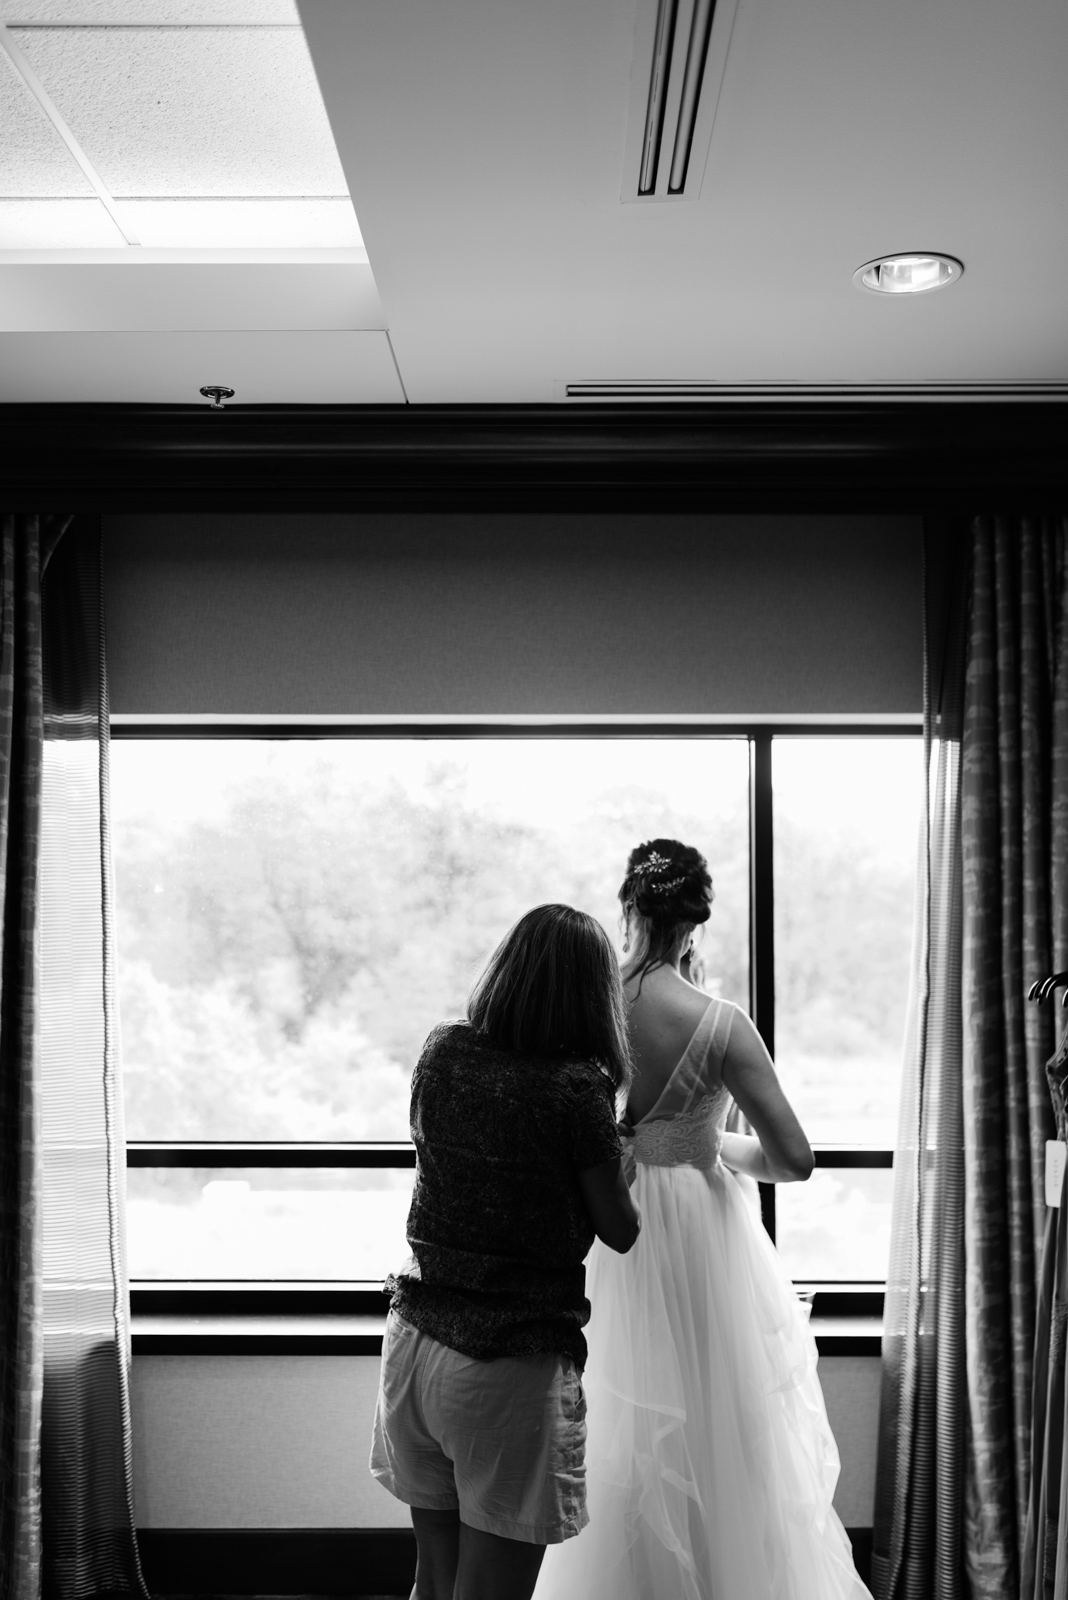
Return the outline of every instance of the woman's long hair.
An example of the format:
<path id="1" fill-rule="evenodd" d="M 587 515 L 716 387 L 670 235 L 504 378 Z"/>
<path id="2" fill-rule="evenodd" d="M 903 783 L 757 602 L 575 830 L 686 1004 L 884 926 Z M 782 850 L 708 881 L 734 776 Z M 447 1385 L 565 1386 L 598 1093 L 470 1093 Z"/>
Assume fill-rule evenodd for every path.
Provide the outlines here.
<path id="1" fill-rule="evenodd" d="M 636 945 L 624 967 L 627 979 L 641 978 L 652 969 L 663 965 L 674 956 L 683 937 L 708 920 L 714 892 L 706 861 L 699 851 L 674 839 L 655 839 L 639 845 L 628 857 L 626 874 L 618 894 L 629 935 Z"/>
<path id="2" fill-rule="evenodd" d="M 616 957 L 609 938 L 595 918 L 565 905 L 547 904 L 530 910 L 516 923 L 497 947 L 471 992 L 466 1012 L 470 1023 L 499 1047 L 519 1054 L 546 1057 L 577 1057 L 596 1062 L 606 1071 L 617 1091 L 628 1088 L 633 1070 L 625 1023 L 625 1008 Z"/>

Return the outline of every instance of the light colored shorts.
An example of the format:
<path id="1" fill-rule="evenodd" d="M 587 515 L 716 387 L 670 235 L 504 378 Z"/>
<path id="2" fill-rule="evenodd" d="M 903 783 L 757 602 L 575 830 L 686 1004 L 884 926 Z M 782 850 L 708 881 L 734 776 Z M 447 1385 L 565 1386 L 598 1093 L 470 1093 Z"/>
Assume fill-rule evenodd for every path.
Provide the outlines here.
<path id="1" fill-rule="evenodd" d="M 557 1354 L 477 1360 L 458 1354 L 390 1312 L 385 1336 L 369 1470 L 396 1498 L 419 1509 L 457 1510 L 461 1521 L 475 1529 L 534 1544 L 558 1543 L 579 1533 L 587 1523 L 584 1458 L 586 1406 L 579 1373 L 571 1357 Z"/>

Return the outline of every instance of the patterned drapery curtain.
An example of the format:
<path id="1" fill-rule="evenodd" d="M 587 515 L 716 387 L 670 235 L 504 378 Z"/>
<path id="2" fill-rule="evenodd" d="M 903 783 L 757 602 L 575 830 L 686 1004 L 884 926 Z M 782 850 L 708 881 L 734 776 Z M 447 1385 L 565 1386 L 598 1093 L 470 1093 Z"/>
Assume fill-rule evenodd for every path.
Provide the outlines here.
<path id="1" fill-rule="evenodd" d="M 881 1600 L 1018 1600 L 1027 1521 L 1036 1282 L 1044 1223 L 1043 1146 L 1053 1127 L 1044 1067 L 1055 1046 L 1052 1010 L 1027 1006 L 1026 989 L 1068 950 L 1068 789 L 1068 599 L 1065 519 L 977 518 L 967 530 L 927 529 L 925 732 L 928 798 L 898 1149 L 886 1311 L 873 1579 Z"/>
<path id="2" fill-rule="evenodd" d="M 129 1350 L 123 1246 L 122 1138 L 110 958 L 110 885 L 107 831 L 107 710 L 98 523 L 9 515 L 3 516 L 0 700 L 0 881 L 3 887 L 3 960 L 0 982 L 0 1291 L 5 1301 L 0 1353 L 0 1600 L 76 1600 L 101 1594 L 143 1594 L 132 1523 L 127 1379 Z"/>
<path id="3" fill-rule="evenodd" d="M 39 854 L 43 718 L 40 575 L 43 549 L 63 528 L 36 516 L 0 515 L 0 892 L 2 896 L 0 979 L 0 1353 L 0 1595 L 3 1600 L 35 1600 L 41 1584 L 40 1425 L 44 1365 L 41 1274 L 43 1177 L 40 1138 L 40 1082 L 37 1016 L 37 879 Z"/>

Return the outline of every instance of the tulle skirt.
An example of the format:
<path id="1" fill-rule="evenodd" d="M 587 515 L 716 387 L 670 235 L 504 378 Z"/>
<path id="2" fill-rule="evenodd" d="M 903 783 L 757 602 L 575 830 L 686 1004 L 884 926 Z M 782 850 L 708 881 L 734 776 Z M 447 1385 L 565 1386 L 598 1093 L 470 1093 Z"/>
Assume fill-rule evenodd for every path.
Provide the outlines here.
<path id="1" fill-rule="evenodd" d="M 589 1357 L 584 1379 L 588 1405 L 587 1476 L 590 1524 L 581 1535 L 548 1549 L 534 1600 L 871 1600 L 855 1571 L 849 1542 L 831 1503 L 840 1465 L 816 1373 L 816 1347 L 791 1283 L 738 1182 L 725 1168 L 638 1166 L 635 1192 L 642 1216 L 642 1234 L 626 1257 L 597 1244 L 588 1261 Z"/>

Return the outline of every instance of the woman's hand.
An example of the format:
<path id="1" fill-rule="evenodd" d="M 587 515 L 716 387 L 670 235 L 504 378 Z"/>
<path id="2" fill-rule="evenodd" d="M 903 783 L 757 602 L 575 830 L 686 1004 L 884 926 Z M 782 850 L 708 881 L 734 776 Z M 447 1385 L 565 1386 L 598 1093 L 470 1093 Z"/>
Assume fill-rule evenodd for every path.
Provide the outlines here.
<path id="1" fill-rule="evenodd" d="M 617 1129 L 623 1142 L 623 1147 L 621 1159 L 621 1170 L 628 1188 L 633 1187 L 637 1172 L 637 1164 L 633 1146 L 634 1128 L 633 1124 L 624 1117 L 617 1124 Z"/>
<path id="2" fill-rule="evenodd" d="M 597 1235 L 610 1248 L 620 1253 L 627 1253 L 635 1242 L 640 1231 L 640 1214 L 630 1194 L 628 1182 L 623 1173 L 621 1159 L 617 1157 L 598 1166 L 579 1171 L 578 1177 L 585 1204 Z"/>

